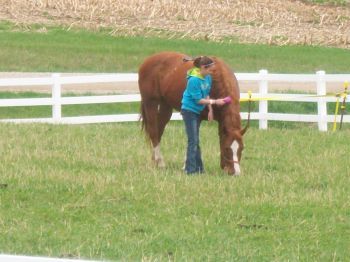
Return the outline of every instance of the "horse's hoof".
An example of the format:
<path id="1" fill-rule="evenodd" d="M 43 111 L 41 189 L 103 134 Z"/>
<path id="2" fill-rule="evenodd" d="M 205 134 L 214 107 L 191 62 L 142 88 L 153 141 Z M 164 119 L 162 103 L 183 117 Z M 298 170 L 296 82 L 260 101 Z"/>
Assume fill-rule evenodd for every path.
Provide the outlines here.
<path id="1" fill-rule="evenodd" d="M 156 166 L 159 168 L 165 168 L 165 166 L 166 166 L 164 161 L 162 160 L 164 159 L 160 159 L 156 160 Z"/>

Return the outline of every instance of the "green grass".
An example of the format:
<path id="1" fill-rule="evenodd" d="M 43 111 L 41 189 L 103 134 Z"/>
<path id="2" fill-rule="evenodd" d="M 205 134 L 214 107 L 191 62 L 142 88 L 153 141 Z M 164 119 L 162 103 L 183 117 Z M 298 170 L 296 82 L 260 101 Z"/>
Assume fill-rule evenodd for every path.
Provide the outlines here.
<path id="1" fill-rule="evenodd" d="M 328 73 L 344 73 L 349 72 L 350 51 L 345 49 L 305 46 L 286 46 L 282 47 L 263 45 L 250 45 L 226 42 L 222 43 L 188 40 L 135 37 L 113 37 L 104 32 L 92 32 L 81 30 L 75 30 L 67 31 L 62 28 L 47 27 L 47 33 L 38 33 L 37 29 L 41 25 L 33 25 L 30 30 L 26 32 L 9 22 L 0 22 L 0 29 L 0 71 L 53 72 L 136 72 L 145 57 L 157 52 L 169 50 L 182 52 L 194 56 L 204 54 L 217 56 L 222 58 L 237 72 L 256 72 L 263 68 L 267 69 L 271 72 L 296 73 L 313 73 L 318 70 L 324 70 Z"/>
<path id="2" fill-rule="evenodd" d="M 0 133 L 2 138 L 0 142 L 1 182 L 9 185 L 0 189 L 0 252 L 61 257 L 77 257 L 133 261 L 147 260 L 204 261 L 347 261 L 350 242 L 350 193 L 348 169 L 349 163 L 347 140 L 350 134 L 348 130 L 335 133 L 321 133 L 314 129 L 304 128 L 293 130 L 272 128 L 268 131 L 250 130 L 245 137 L 245 149 L 242 161 L 243 176 L 236 178 L 228 177 L 219 170 L 219 151 L 216 123 L 204 123 L 201 129 L 201 142 L 206 171 L 206 175 L 191 177 L 182 174 L 181 168 L 185 151 L 185 136 L 182 122 L 171 122 L 167 129 L 161 146 L 168 166 L 164 169 L 155 169 L 150 162 L 150 150 L 137 123 L 68 126 L 31 124 L 25 125 L 1 124 Z"/>
<path id="3" fill-rule="evenodd" d="M 86 125 L 0 124 L 0 253 L 134 261 L 146 260 L 157 261 L 171 260 L 180 261 L 347 261 L 350 242 L 350 201 L 348 144 L 349 128 L 344 128 L 342 132 L 320 133 L 314 124 L 269 122 L 269 131 L 260 131 L 252 127 L 245 136 L 245 149 L 242 161 L 243 176 L 236 178 L 226 176 L 219 168 L 219 150 L 216 123 L 203 123 L 201 130 L 201 143 L 206 170 L 205 176 L 187 177 L 181 170 L 186 147 L 183 123 L 174 121 L 169 124 L 162 141 L 162 150 L 168 167 L 164 169 L 156 169 L 150 162 L 150 149 L 137 123 Z M 349 72 L 350 51 L 341 49 L 297 46 L 280 47 L 261 45 L 245 45 L 199 41 L 112 37 L 107 34 L 47 27 L 48 33 L 34 33 L 42 25 L 33 25 L 28 33 L 10 23 L 3 21 L 0 25 L 0 71 L 97 72 L 134 72 L 145 57 L 160 50 L 177 50 L 191 55 L 206 54 L 221 56 L 238 72 L 255 72 L 263 67 L 272 72 L 312 72 L 322 69 L 330 73 Z M 63 116 L 128 113 L 139 111 L 138 103 L 63 106 Z M 0 118 L 51 117 L 51 107 L 0 108 Z M 270 102 L 269 112 L 315 113 L 315 104 Z M 0 98 L 45 97 L 49 94 L 0 92 Z M 246 111 L 246 104 L 242 104 L 242 111 Z M 330 113 L 335 105 L 329 104 Z"/>
<path id="4" fill-rule="evenodd" d="M 349 0 L 304 0 L 307 2 L 319 4 L 327 4 L 343 6 L 349 4 Z"/>

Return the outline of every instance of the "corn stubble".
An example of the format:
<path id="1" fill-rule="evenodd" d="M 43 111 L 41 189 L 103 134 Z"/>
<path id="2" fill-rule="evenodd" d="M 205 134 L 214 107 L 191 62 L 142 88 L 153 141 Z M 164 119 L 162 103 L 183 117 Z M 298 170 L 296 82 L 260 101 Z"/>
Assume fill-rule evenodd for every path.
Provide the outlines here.
<path id="1" fill-rule="evenodd" d="M 3 3 L 0 8 L 0 14 L 3 18 L 14 21 L 19 24 L 42 23 L 52 25 L 63 24 L 69 29 L 73 27 L 84 27 L 90 29 L 107 28 L 111 35 L 144 36 L 158 36 L 170 38 L 182 38 L 203 39 L 215 41 L 234 41 L 254 43 L 265 43 L 277 45 L 298 44 L 333 46 L 350 48 L 350 8 L 347 2 L 342 1 L 343 5 L 319 5 L 313 4 L 309 1 L 274 0 L 216 1 L 208 1 L 204 4 L 193 0 L 172 1 L 168 0 L 120 0 L 116 1 L 108 0 L 0 0 Z"/>

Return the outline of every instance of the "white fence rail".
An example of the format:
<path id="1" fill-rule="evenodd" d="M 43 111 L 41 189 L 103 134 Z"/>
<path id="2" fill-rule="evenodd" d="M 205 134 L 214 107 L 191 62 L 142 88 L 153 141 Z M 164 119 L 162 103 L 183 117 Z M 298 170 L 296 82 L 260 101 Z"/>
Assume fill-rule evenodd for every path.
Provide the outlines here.
<path id="1" fill-rule="evenodd" d="M 62 117 L 62 105 L 83 104 L 106 103 L 135 102 L 140 100 L 140 95 L 111 95 L 89 96 L 61 97 L 61 86 L 67 84 L 83 84 L 106 83 L 129 82 L 135 82 L 138 78 L 137 74 L 110 74 L 87 76 L 65 76 L 55 73 L 51 77 L 29 78 L 12 78 L 0 79 L 0 92 L 2 87 L 21 86 L 39 86 L 41 85 L 52 86 L 52 98 L 0 99 L 0 107 L 27 106 L 37 106 L 41 105 L 52 106 L 52 118 L 10 119 L 1 119 L 0 122 L 30 123 L 33 122 L 67 124 L 98 123 L 136 121 L 139 119 L 139 114 L 102 115 L 95 116 Z M 318 104 L 318 111 L 317 115 L 305 114 L 295 114 L 273 113 L 268 113 L 268 100 L 259 101 L 259 111 L 251 114 L 251 120 L 259 120 L 259 129 L 268 129 L 268 120 L 279 121 L 317 122 L 320 131 L 327 131 L 327 122 L 334 122 L 334 115 L 327 115 L 327 103 L 336 101 L 336 97 L 315 97 L 310 95 L 278 94 L 274 94 L 268 93 L 268 84 L 271 82 L 308 82 L 316 84 L 316 94 L 320 96 L 327 94 L 326 86 L 328 82 L 334 82 L 343 83 L 350 80 L 350 74 L 338 74 L 328 75 L 323 71 L 319 71 L 314 74 L 269 74 L 267 70 L 260 70 L 259 73 L 236 73 L 238 81 L 257 81 L 259 84 L 259 93 L 253 93 L 253 98 L 266 97 L 275 97 L 274 101 L 313 102 Z M 172 120 L 178 120 L 182 118 L 179 113 L 173 113 Z M 350 116 L 346 115 L 343 120 L 345 122 L 350 122 Z M 241 112 L 242 119 L 247 119 L 247 113 Z M 241 97 L 246 98 L 248 93 L 242 93 Z M 337 122 L 341 121 L 339 116 Z"/>

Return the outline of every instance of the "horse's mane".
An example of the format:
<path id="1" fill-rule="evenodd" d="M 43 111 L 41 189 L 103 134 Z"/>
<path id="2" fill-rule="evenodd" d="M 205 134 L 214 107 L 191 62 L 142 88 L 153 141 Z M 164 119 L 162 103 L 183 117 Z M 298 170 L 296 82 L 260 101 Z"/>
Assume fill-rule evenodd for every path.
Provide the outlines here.
<path id="1" fill-rule="evenodd" d="M 229 66 L 222 60 L 216 57 L 212 57 L 215 62 L 215 68 L 212 74 L 213 78 L 213 83 L 214 89 L 216 86 L 216 92 L 219 97 L 222 97 L 229 96 L 235 100 L 239 100 L 239 93 L 238 84 L 233 72 Z"/>
<path id="2" fill-rule="evenodd" d="M 225 62 L 220 59 L 215 57 L 214 60 L 216 64 L 214 69 L 212 73 L 213 79 L 213 84 L 212 91 L 215 98 L 220 98 L 230 96 L 233 102 L 228 106 L 223 107 L 218 110 L 220 116 L 218 120 L 220 124 L 219 133 L 221 135 L 225 133 L 229 130 L 239 130 L 242 135 L 246 130 L 241 131 L 241 121 L 239 112 L 240 102 L 240 93 L 239 89 L 238 82 L 232 70 Z"/>

